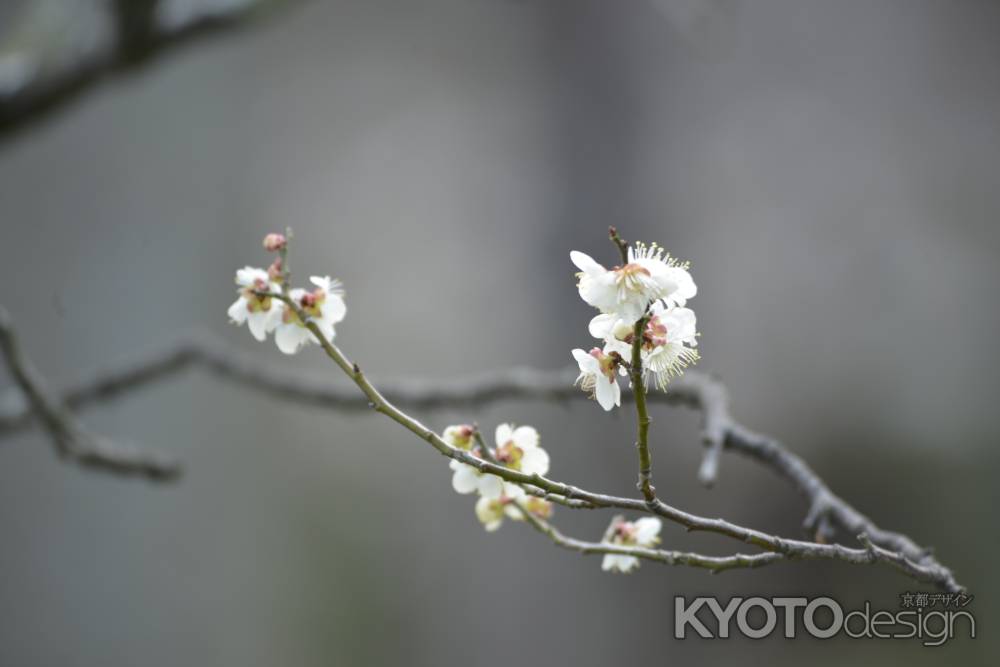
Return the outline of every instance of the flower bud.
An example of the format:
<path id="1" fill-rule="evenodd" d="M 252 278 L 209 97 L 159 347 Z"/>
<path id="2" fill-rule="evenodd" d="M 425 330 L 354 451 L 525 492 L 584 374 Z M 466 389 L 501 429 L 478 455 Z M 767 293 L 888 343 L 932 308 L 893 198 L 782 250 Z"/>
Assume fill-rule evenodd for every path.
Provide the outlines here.
<path id="1" fill-rule="evenodd" d="M 278 251 L 282 249 L 286 246 L 287 240 L 283 234 L 277 233 L 268 233 L 263 240 L 263 245 L 264 249 L 270 252 Z"/>

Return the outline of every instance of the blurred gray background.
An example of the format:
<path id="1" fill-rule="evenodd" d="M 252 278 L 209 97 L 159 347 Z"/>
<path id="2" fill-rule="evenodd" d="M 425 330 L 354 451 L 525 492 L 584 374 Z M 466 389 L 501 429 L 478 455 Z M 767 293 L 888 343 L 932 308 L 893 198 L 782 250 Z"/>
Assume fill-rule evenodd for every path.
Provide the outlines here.
<path id="1" fill-rule="evenodd" d="M 909 664 L 996 664 L 997 435 L 1000 166 L 1000 4 L 970 0 L 808 1 L 340 0 L 302 4 L 242 31 L 199 42 L 105 85 L 0 144 L 3 298 L 39 368 L 57 385 L 164 344 L 186 330 L 208 331 L 270 364 L 338 375 L 314 347 L 291 359 L 226 323 L 235 267 L 267 262 L 259 242 L 265 231 L 294 227 L 296 270 L 336 275 L 346 283 L 349 312 L 337 340 L 374 377 L 448 377 L 519 365 L 555 368 L 570 364 L 570 348 L 586 344 L 590 310 L 577 298 L 568 251 L 576 248 L 613 263 L 605 228 L 617 224 L 626 237 L 658 241 L 693 262 L 704 369 L 725 378 L 737 417 L 803 454 L 839 493 L 881 523 L 931 545 L 975 596 L 980 637 L 930 650 L 910 641 L 672 640 L 673 595 L 830 594 L 846 603 L 897 608 L 899 592 L 925 589 L 887 569 L 804 562 L 718 576 L 648 564 L 630 578 L 603 574 L 598 559 L 559 551 L 522 524 L 484 534 L 467 498 L 452 493 L 446 462 L 397 426 L 369 414 L 335 414 L 278 403 L 194 372 L 83 415 L 97 431 L 176 453 L 188 469 L 176 486 L 123 481 L 61 464 L 37 429 L 0 442 L 0 664 L 18 665 L 327 665 L 331 664 L 496 665 L 625 663 L 843 664 L 846 659 Z M 773 474 L 728 454 L 715 490 L 698 486 L 697 414 L 659 406 L 654 413 L 654 461 L 660 494 L 682 508 L 796 536 L 805 507 Z M 584 403 L 562 406 L 509 402 L 473 412 L 420 413 L 433 427 L 476 419 L 488 429 L 506 420 L 536 425 L 553 459 L 552 476 L 609 492 L 633 492 L 632 422 Z M 731 542 L 665 526 L 664 546 L 725 553 Z M 579 537 L 599 538 L 607 516 L 561 510 L 555 520 Z"/>

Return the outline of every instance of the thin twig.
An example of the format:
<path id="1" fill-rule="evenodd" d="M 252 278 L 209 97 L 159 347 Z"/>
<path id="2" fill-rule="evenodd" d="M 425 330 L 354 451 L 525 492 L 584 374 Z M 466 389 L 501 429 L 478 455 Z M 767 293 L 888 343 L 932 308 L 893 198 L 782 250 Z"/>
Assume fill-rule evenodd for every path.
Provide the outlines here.
<path id="1" fill-rule="evenodd" d="M 712 574 L 731 569 L 755 568 L 785 559 L 783 555 L 772 552 L 753 554 L 735 554 L 728 556 L 710 556 L 689 552 L 657 549 L 635 546 L 617 545 L 607 541 L 597 542 L 589 542 L 566 536 L 550 523 L 535 515 L 519 503 L 518 509 L 529 525 L 548 537 L 558 546 L 584 554 L 608 554 L 629 556 L 673 566 L 689 566 L 709 570 Z"/>

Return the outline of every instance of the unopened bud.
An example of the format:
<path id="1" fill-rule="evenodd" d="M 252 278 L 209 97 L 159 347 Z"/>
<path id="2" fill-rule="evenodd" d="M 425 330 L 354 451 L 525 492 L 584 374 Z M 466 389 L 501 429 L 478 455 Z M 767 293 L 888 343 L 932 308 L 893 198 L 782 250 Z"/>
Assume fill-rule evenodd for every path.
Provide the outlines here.
<path id="1" fill-rule="evenodd" d="M 263 240 L 263 245 L 264 249 L 271 252 L 278 251 L 284 248 L 287 242 L 285 235 L 278 233 L 268 233 Z"/>
<path id="2" fill-rule="evenodd" d="M 274 260 L 268 268 L 267 271 L 270 280 L 274 282 L 282 282 L 283 277 L 282 274 L 282 262 L 280 257 Z"/>

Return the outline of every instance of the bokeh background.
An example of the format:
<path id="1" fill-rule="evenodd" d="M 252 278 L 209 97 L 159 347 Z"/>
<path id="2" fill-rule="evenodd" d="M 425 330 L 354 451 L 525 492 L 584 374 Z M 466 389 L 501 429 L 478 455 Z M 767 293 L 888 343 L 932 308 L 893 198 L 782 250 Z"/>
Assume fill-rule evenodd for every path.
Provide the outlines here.
<path id="1" fill-rule="evenodd" d="M 980 636 L 930 650 L 910 640 L 672 640 L 674 595 L 829 594 L 845 603 L 896 609 L 900 592 L 926 589 L 886 569 L 811 562 L 720 575 L 648 564 L 632 577 L 605 575 L 596 559 L 558 550 L 522 524 L 485 534 L 472 512 L 473 500 L 453 494 L 445 461 L 394 424 L 369 414 L 338 414 L 272 401 L 194 371 L 83 415 L 94 430 L 176 453 L 188 468 L 179 484 L 163 486 L 111 478 L 59 463 L 43 434 L 34 429 L 0 441 L 0 661 L 12 665 L 485 665 L 719 662 L 838 665 L 849 659 L 896 664 L 996 664 L 997 443 L 1000 113 L 1000 4 L 983 1 L 446 0 L 341 0 L 302 3 L 245 29 L 195 43 L 98 87 L 50 117 L 0 138 L 1 301 L 15 318 L 27 351 L 55 386 L 161 346 L 187 330 L 207 331 L 267 363 L 337 378 L 315 347 L 289 359 L 225 322 L 235 267 L 267 262 L 259 242 L 265 231 L 294 227 L 296 270 L 336 275 L 346 283 L 349 312 L 337 340 L 374 377 L 449 377 L 520 365 L 557 369 L 570 363 L 569 348 L 586 344 L 589 309 L 576 297 L 570 248 L 613 262 L 605 228 L 617 224 L 626 237 L 656 240 L 693 262 L 704 369 L 720 374 L 732 392 L 734 413 L 750 427 L 776 435 L 812 463 L 836 491 L 884 525 L 932 545 L 974 595 Z M 698 486 L 698 415 L 661 406 L 654 413 L 656 480 L 663 497 L 688 510 L 795 536 L 805 509 L 793 491 L 767 471 L 727 454 L 717 489 Z M 634 480 L 631 419 L 586 404 L 540 405 L 514 401 L 470 412 L 420 413 L 434 427 L 475 419 L 488 429 L 507 420 L 536 425 L 553 459 L 552 476 L 608 492 L 630 493 Z M 725 553 L 732 543 L 665 526 L 665 546 Z M 580 537 L 599 538 L 607 516 L 561 510 L 556 522 Z M 5 0 L 0 29 L 22 4 Z"/>

